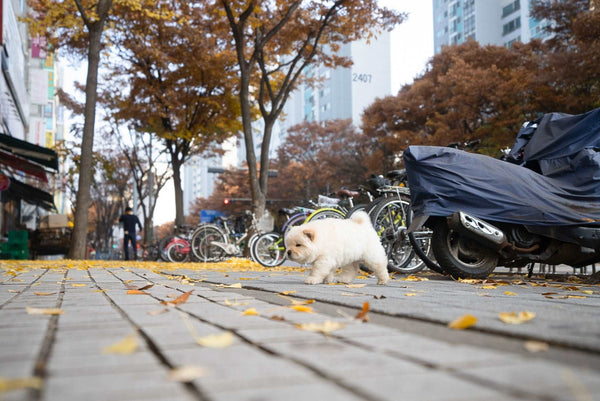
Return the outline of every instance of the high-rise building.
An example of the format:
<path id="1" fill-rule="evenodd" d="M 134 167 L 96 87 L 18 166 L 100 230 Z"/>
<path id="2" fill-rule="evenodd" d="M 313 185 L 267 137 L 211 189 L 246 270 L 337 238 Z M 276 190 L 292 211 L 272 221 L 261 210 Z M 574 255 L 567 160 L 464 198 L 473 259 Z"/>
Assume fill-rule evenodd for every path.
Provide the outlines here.
<path id="1" fill-rule="evenodd" d="M 450 45 L 463 43 L 469 39 L 473 39 L 483 45 L 492 44 L 510 47 L 513 42 L 518 41 L 525 43 L 534 38 L 543 38 L 546 34 L 544 28 L 547 23 L 546 21 L 538 21 L 530 16 L 530 0 L 433 0 L 434 36 L 434 53 L 440 53 L 443 45 Z"/>
<path id="2" fill-rule="evenodd" d="M 377 98 L 391 95 L 391 44 L 389 32 L 384 32 L 376 38 L 358 41 L 343 45 L 337 55 L 352 58 L 353 64 L 350 68 L 338 68 L 334 69 L 321 66 L 312 66 L 308 73 L 320 77 L 320 83 L 314 86 L 303 86 L 292 93 L 284 108 L 284 115 L 280 118 L 272 148 L 275 149 L 285 138 L 288 129 L 294 125 L 307 121 L 311 122 L 338 119 L 351 119 L 355 127 L 360 127 L 363 110 Z"/>

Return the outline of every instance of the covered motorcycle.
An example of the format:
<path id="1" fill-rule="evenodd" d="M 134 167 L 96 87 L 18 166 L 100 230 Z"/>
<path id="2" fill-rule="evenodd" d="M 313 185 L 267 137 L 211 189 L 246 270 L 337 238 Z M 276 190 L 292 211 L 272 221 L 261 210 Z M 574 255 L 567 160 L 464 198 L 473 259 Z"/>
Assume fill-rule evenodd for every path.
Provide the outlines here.
<path id="1" fill-rule="evenodd" d="M 433 230 L 431 246 L 437 261 L 442 269 L 455 277 L 486 277 L 498 266 L 523 266 L 530 261 L 551 264 L 567 264 L 575 267 L 588 265 L 600 261 L 600 108 L 581 115 L 550 113 L 535 121 L 524 124 L 506 161 L 445 147 L 410 146 L 404 154 L 414 216 L 412 230 L 424 223 Z"/>

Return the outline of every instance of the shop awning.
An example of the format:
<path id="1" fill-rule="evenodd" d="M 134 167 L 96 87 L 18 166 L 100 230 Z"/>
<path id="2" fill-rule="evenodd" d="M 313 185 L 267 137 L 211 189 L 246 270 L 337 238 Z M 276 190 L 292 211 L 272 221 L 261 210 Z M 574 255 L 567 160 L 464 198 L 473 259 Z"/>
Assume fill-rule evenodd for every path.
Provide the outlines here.
<path id="1" fill-rule="evenodd" d="M 13 178 L 10 178 L 10 185 L 6 192 L 8 196 L 26 201 L 28 203 L 39 206 L 47 210 L 55 210 L 54 200 L 53 196 L 49 193 L 34 187 L 21 182 Z"/>
<path id="2" fill-rule="evenodd" d="M 48 182 L 46 174 L 46 170 L 38 164 L 32 163 L 25 159 L 16 156 L 0 148 L 0 171 L 3 166 L 7 167 L 11 170 L 18 170 L 35 177 L 44 182 Z"/>
<path id="3" fill-rule="evenodd" d="M 54 170 L 58 170 L 58 157 L 56 152 L 50 149 L 33 144 L 4 134 L 0 134 L 0 149 L 10 153 L 16 156 L 24 158 Z"/>

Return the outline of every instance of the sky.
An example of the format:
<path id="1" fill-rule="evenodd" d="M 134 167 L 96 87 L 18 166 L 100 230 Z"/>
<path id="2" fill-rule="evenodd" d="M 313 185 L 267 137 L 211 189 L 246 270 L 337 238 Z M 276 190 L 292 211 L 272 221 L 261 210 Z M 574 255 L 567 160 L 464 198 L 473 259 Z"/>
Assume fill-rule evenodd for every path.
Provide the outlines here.
<path id="1" fill-rule="evenodd" d="M 408 13 L 408 19 L 392 31 L 391 36 L 391 94 L 396 94 L 402 85 L 410 83 L 423 71 L 428 61 L 433 55 L 433 21 L 432 0 L 379 0 L 379 4 L 388 8 Z M 169 182 L 162 191 L 157 202 L 156 211 L 153 222 L 158 225 L 174 220 L 175 214 L 173 206 L 174 192 L 172 182 Z M 70 70 L 66 75 L 80 82 L 85 82 L 85 69 L 80 68 L 73 74 Z M 72 83 L 65 78 L 66 90 L 71 93 Z"/>

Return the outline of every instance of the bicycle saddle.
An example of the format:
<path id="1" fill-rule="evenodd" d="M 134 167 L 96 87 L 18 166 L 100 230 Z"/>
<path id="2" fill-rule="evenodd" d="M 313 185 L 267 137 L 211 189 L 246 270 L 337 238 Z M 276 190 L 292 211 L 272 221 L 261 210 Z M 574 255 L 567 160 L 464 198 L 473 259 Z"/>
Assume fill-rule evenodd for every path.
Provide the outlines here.
<path id="1" fill-rule="evenodd" d="M 348 198 L 352 197 L 356 197 L 360 195 L 360 192 L 346 189 L 342 189 L 337 192 L 337 195 L 340 197 Z"/>

